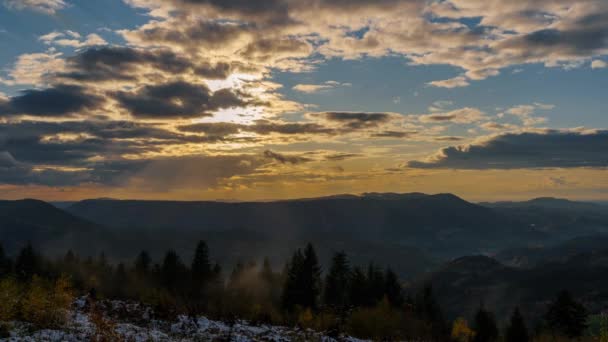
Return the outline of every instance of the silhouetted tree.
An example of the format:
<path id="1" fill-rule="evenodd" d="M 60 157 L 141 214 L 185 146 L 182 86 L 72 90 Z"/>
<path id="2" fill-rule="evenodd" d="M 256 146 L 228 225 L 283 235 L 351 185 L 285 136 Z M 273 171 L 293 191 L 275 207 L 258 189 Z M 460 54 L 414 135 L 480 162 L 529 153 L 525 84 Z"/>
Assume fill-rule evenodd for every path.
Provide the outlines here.
<path id="1" fill-rule="evenodd" d="M 212 273 L 212 267 L 209 258 L 209 252 L 208 247 L 205 241 L 199 241 L 199 242 L 196 248 L 191 267 L 192 276 L 193 280 L 195 286 L 200 287 L 204 287 L 205 283 L 209 281 L 211 277 Z"/>
<path id="2" fill-rule="evenodd" d="M 323 294 L 324 304 L 337 310 L 342 312 L 349 306 L 349 283 L 351 275 L 350 272 L 350 266 L 346 254 L 343 252 L 338 252 L 333 256 L 331 265 L 325 281 L 325 285 Z"/>
<path id="3" fill-rule="evenodd" d="M 405 300 L 404 299 L 403 290 L 396 274 L 389 268 L 386 271 L 384 279 L 385 279 L 384 292 L 390 304 L 395 307 L 400 307 L 404 304 Z"/>
<path id="4" fill-rule="evenodd" d="M 282 299 L 283 308 L 289 311 L 298 306 L 305 308 L 316 309 L 320 292 L 321 284 L 320 275 L 321 271 L 316 254 L 312 245 L 308 244 L 303 252 L 298 249 L 292 257 L 286 268 L 286 279 Z"/>
<path id="5" fill-rule="evenodd" d="M 271 266 L 269 259 L 265 256 L 263 263 L 262 268 L 260 271 L 260 278 L 267 284 L 271 284 L 274 280 L 274 273 Z"/>
<path id="6" fill-rule="evenodd" d="M 511 316 L 509 324 L 506 329 L 505 334 L 505 342 L 529 342 L 529 337 L 526 325 L 522 315 L 519 310 L 520 309 L 516 307 Z"/>
<path id="7" fill-rule="evenodd" d="M 185 271 L 185 266 L 175 251 L 171 250 L 166 253 L 160 270 L 161 274 L 161 282 L 169 291 L 176 292 L 180 289 L 183 284 L 182 282 Z"/>
<path id="8" fill-rule="evenodd" d="M 449 326 L 445 320 L 441 309 L 434 296 L 431 284 L 428 284 L 423 287 L 421 291 L 416 297 L 414 307 L 419 318 L 425 321 L 430 325 L 434 340 L 441 340 L 449 334 Z"/>
<path id="9" fill-rule="evenodd" d="M 34 249 L 31 243 L 28 243 L 25 247 L 21 249 L 16 259 L 15 266 L 15 272 L 17 276 L 20 280 L 29 280 L 34 275 L 40 273 L 41 269 L 41 259 Z"/>
<path id="10" fill-rule="evenodd" d="M 370 263 L 368 267 L 367 274 L 367 291 L 368 305 L 372 306 L 377 304 L 383 297 L 385 293 L 384 291 L 385 287 L 384 273 L 379 267 L 372 263 Z"/>
<path id="11" fill-rule="evenodd" d="M 354 267 L 350 277 L 349 296 L 349 303 L 355 307 L 359 307 L 366 306 L 368 302 L 367 296 L 368 290 L 368 286 L 367 279 L 363 271 L 360 267 Z"/>
<path id="12" fill-rule="evenodd" d="M 12 262 L 10 258 L 6 255 L 3 247 L 1 243 L 0 246 L 0 278 L 5 276 L 12 272 Z"/>
<path id="13" fill-rule="evenodd" d="M 151 258 L 147 251 L 141 251 L 134 261 L 134 266 L 135 270 L 138 275 L 143 276 L 147 275 L 150 271 L 151 262 Z"/>
<path id="14" fill-rule="evenodd" d="M 495 319 L 493 314 L 480 306 L 475 316 L 473 328 L 476 333 L 473 340 L 475 342 L 490 342 L 494 341 L 498 339 L 499 333 Z"/>
<path id="15" fill-rule="evenodd" d="M 588 314 L 585 308 L 579 303 L 574 300 L 568 291 L 561 291 L 558 295 L 554 302 L 549 305 L 547 313 L 545 315 L 545 320 L 549 328 L 553 331 L 571 338 L 580 337 L 586 329 L 586 323 Z"/>

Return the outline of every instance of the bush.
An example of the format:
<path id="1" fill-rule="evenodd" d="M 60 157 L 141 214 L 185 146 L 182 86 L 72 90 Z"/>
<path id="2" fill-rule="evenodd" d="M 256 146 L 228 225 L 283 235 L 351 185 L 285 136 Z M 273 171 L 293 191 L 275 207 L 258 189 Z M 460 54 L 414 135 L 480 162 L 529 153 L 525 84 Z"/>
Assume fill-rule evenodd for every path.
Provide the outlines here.
<path id="1" fill-rule="evenodd" d="M 30 284 L 21 304 L 21 312 L 23 320 L 31 323 L 40 328 L 61 328 L 66 324 L 70 307 L 73 300 L 69 280 L 63 276 L 57 280 L 54 284 L 44 280 L 37 276 L 33 276 Z"/>
<path id="2" fill-rule="evenodd" d="M 22 294 L 21 288 L 17 281 L 12 278 L 5 278 L 0 281 L 0 321 L 9 321 L 14 320 L 17 318 L 19 310 L 19 304 L 20 298 Z"/>
<path id="3" fill-rule="evenodd" d="M 402 336 L 402 328 L 404 325 L 404 317 L 403 313 L 391 307 L 386 298 L 373 308 L 359 308 L 354 311 L 348 320 L 347 325 L 347 330 L 349 334 L 356 337 L 377 340 L 395 340 Z"/>

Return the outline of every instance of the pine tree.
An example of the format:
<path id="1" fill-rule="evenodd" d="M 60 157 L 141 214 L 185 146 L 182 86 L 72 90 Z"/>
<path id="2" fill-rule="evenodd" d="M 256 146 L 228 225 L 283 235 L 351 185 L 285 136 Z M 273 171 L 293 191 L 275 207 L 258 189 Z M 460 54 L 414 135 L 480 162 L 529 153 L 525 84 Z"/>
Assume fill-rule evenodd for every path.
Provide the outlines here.
<path id="1" fill-rule="evenodd" d="M 182 262 L 180 258 L 175 251 L 171 250 L 166 253 L 160 270 L 161 276 L 161 282 L 169 291 L 176 292 L 180 289 L 180 285 L 182 285 L 183 277 L 185 270 L 185 266 Z"/>
<path id="2" fill-rule="evenodd" d="M 17 257 L 15 264 L 15 272 L 17 276 L 21 280 L 27 280 L 31 279 L 33 275 L 39 274 L 41 270 L 41 261 L 39 255 L 35 251 L 31 243 L 28 243 L 20 252 Z"/>
<path id="3" fill-rule="evenodd" d="M 359 307 L 366 306 L 368 302 L 367 295 L 367 287 L 368 289 L 367 279 L 363 271 L 360 267 L 355 267 L 351 273 L 349 291 L 349 303 L 355 307 Z"/>
<path id="4" fill-rule="evenodd" d="M 333 256 L 331 265 L 325 281 L 325 286 L 323 294 L 324 304 L 341 312 L 345 310 L 349 305 L 349 283 L 351 275 L 350 272 L 350 266 L 346 254 L 343 252 L 338 252 Z"/>
<path id="5" fill-rule="evenodd" d="M 499 334 L 496 322 L 493 314 L 485 309 L 481 306 L 477 312 L 475 316 L 474 325 L 474 329 L 476 333 L 473 342 L 490 342 L 494 341 L 498 339 Z"/>
<path id="6" fill-rule="evenodd" d="M 384 273 L 379 267 L 372 263 L 370 263 L 368 267 L 367 274 L 367 291 L 368 305 L 373 306 L 383 299 L 385 286 Z"/>
<path id="7" fill-rule="evenodd" d="M 404 299 L 403 290 L 396 274 L 389 268 L 386 271 L 384 279 L 385 279 L 384 292 L 390 304 L 395 307 L 402 307 L 405 301 Z"/>
<path id="8" fill-rule="evenodd" d="M 6 255 L 3 247 L 1 243 L 0 246 L 0 278 L 2 278 L 12 272 L 12 262 L 10 258 Z"/>
<path id="9" fill-rule="evenodd" d="M 506 329 L 505 336 L 505 342 L 528 342 L 529 338 L 527 328 L 524 320 L 519 310 L 519 308 L 515 308 L 511 316 L 509 324 Z"/>
<path id="10" fill-rule="evenodd" d="M 448 325 L 444 319 L 442 311 L 434 296 L 432 286 L 428 284 L 423 287 L 421 292 L 416 297 L 414 307 L 419 318 L 430 324 L 434 339 L 441 339 L 450 333 Z"/>
<path id="11" fill-rule="evenodd" d="M 580 337 L 586 329 L 587 313 L 586 309 L 579 303 L 574 300 L 568 291 L 561 291 L 558 295 L 555 301 L 550 305 L 546 314 L 545 315 L 545 319 L 549 328 L 555 332 L 559 333 L 571 338 Z"/>
<path id="12" fill-rule="evenodd" d="M 266 256 L 263 261 L 262 269 L 260 271 L 260 277 L 269 287 L 273 282 L 275 277 L 269 260 Z"/>
<path id="13" fill-rule="evenodd" d="M 320 296 L 321 282 L 320 275 L 321 271 L 315 251 L 311 244 L 308 244 L 303 253 L 299 248 L 294 254 L 286 267 L 286 277 L 282 299 L 282 304 L 284 309 L 291 311 L 297 306 L 314 310 L 317 308 L 319 294 Z"/>
<path id="14" fill-rule="evenodd" d="M 314 310 L 316 310 L 318 306 L 318 302 L 321 291 L 321 270 L 316 253 L 313 246 L 309 242 L 304 251 L 304 256 L 301 273 L 303 300 L 302 306 Z"/>
<path id="15" fill-rule="evenodd" d="M 150 256 L 147 251 L 141 251 L 137 257 L 134 262 L 134 267 L 136 272 L 139 276 L 143 276 L 147 275 L 150 271 L 151 260 Z"/>
<path id="16" fill-rule="evenodd" d="M 212 273 L 212 267 L 209 258 L 209 252 L 208 247 L 205 241 L 199 241 L 195 251 L 194 257 L 192 262 L 191 269 L 194 286 L 199 287 L 204 287 L 206 283 L 210 280 Z"/>

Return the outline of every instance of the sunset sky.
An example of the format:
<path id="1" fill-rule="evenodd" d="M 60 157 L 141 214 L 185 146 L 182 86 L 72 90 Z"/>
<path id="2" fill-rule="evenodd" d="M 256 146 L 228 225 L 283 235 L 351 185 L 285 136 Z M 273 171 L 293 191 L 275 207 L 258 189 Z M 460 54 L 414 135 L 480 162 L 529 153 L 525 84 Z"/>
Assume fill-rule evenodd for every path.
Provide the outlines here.
<path id="1" fill-rule="evenodd" d="M 451 192 L 470 200 L 526 199 L 541 196 L 608 201 L 608 0 L 99 0 L 0 0 L 0 197 L 10 199 L 29 197 L 51 200 L 73 200 L 98 197 L 195 200 L 252 200 L 312 197 L 343 193 L 384 192 Z"/>

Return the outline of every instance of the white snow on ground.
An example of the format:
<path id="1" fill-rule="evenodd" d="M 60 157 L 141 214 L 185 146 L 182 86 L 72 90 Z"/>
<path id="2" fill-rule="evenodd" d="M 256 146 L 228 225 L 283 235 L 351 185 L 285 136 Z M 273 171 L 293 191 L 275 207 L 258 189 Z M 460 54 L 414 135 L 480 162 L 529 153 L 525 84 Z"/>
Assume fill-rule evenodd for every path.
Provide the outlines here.
<path id="1" fill-rule="evenodd" d="M 267 325 L 253 326 L 244 321 L 238 321 L 231 326 L 222 322 L 210 320 L 204 317 L 199 317 L 195 319 L 180 315 L 175 322 L 170 322 L 151 319 L 151 310 L 138 304 L 115 301 L 105 303 L 104 309 L 129 315 L 138 314 L 140 319 L 114 322 L 115 330 L 118 336 L 125 341 L 134 342 L 163 341 L 232 341 L 236 342 L 255 341 L 272 341 L 277 342 L 300 341 L 311 341 L 332 342 L 337 341 L 358 342 L 363 341 L 350 337 L 335 339 L 314 331 Z M 41 341 L 48 342 L 79 342 L 90 341 L 95 335 L 96 328 L 86 311 L 86 299 L 80 298 L 74 303 L 74 307 L 69 324 L 61 330 L 43 330 L 33 331 L 29 324 L 17 322 L 12 322 L 11 337 L 0 340 L 10 342 L 30 341 L 35 342 Z"/>

